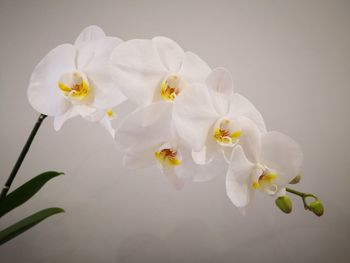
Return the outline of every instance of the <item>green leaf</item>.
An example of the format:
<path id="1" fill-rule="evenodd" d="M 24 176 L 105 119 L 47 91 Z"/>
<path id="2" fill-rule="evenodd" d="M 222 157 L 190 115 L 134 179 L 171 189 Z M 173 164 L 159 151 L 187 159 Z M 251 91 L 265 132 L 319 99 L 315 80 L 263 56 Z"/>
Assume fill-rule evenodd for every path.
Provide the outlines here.
<path id="1" fill-rule="evenodd" d="M 10 211 L 26 202 L 28 200 L 38 192 L 44 185 L 46 183 L 51 179 L 64 173 L 53 171 L 49 171 L 39 175 L 35 177 L 18 188 L 6 196 L 6 197 L 0 204 L 0 217 L 1 217 Z"/>
<path id="2" fill-rule="evenodd" d="M 30 216 L 25 218 L 0 232 L 0 245 L 1 245 L 10 240 L 41 222 L 43 220 L 55 214 L 65 212 L 63 209 L 59 208 L 49 208 L 42 210 Z"/>

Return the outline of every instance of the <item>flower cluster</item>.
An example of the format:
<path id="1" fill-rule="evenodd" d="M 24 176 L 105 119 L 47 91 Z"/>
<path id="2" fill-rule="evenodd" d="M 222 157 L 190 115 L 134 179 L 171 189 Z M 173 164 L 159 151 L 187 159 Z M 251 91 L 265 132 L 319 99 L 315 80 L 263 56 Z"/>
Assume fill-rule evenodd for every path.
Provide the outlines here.
<path id="1" fill-rule="evenodd" d="M 90 26 L 83 30 L 73 45 L 63 44 L 50 51 L 35 68 L 30 80 L 28 95 L 31 105 L 40 113 L 54 117 L 54 129 L 59 130 L 65 121 L 78 115 L 89 121 L 101 123 L 111 134 L 125 153 L 123 162 L 127 167 L 136 168 L 158 165 L 161 171 L 177 189 L 181 188 L 186 181 L 206 181 L 221 174 L 226 175 L 226 190 L 228 196 L 235 206 L 244 207 L 249 204 L 255 192 L 261 192 L 275 197 L 285 205 L 278 197 L 286 197 L 286 186 L 295 178 L 299 176 L 303 157 L 301 149 L 295 141 L 280 132 L 267 131 L 263 117 L 252 103 L 234 90 L 232 78 L 228 70 L 221 68 L 212 69 L 196 54 L 184 50 L 174 41 L 165 37 L 156 37 L 152 39 L 135 39 L 124 42 L 116 37 L 108 37 L 98 26 Z M 122 119 L 115 130 L 110 121 L 116 117 Z M 132 106 L 123 107 L 127 103 Z"/>

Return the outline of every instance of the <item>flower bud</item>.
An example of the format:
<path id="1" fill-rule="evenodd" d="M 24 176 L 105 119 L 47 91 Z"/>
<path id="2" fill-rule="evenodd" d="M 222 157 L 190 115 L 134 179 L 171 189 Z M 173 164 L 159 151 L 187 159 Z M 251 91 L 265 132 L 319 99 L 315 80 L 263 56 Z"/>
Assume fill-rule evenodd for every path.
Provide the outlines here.
<path id="1" fill-rule="evenodd" d="M 311 211 L 315 214 L 320 217 L 321 216 L 322 216 L 324 212 L 324 208 L 322 203 L 318 200 L 315 201 L 309 204 L 309 207 Z"/>
<path id="2" fill-rule="evenodd" d="M 292 210 L 292 202 L 290 198 L 286 195 L 282 196 L 281 196 L 276 199 L 275 202 L 277 206 L 278 207 L 285 213 L 290 213 Z"/>
<path id="3" fill-rule="evenodd" d="M 301 179 L 301 175 L 298 175 L 292 179 L 289 183 L 290 184 L 295 184 L 299 183 Z"/>

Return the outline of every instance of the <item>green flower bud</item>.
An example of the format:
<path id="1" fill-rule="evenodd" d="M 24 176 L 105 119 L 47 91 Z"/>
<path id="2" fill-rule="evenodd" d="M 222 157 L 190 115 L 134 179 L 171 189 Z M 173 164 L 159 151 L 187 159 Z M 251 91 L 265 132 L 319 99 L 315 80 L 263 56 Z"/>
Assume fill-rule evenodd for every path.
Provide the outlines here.
<path id="1" fill-rule="evenodd" d="M 315 214 L 320 217 L 321 216 L 322 216 L 324 212 L 324 208 L 322 203 L 318 200 L 315 201 L 311 203 L 310 203 L 309 207 L 311 211 Z"/>
<path id="2" fill-rule="evenodd" d="M 301 179 L 301 175 L 298 175 L 292 179 L 289 183 L 290 184 L 295 184 L 299 183 Z"/>
<path id="3" fill-rule="evenodd" d="M 285 196 L 281 196 L 276 199 L 275 202 L 278 208 L 279 208 L 285 213 L 290 213 L 292 210 L 292 202 L 290 198 L 286 195 Z"/>

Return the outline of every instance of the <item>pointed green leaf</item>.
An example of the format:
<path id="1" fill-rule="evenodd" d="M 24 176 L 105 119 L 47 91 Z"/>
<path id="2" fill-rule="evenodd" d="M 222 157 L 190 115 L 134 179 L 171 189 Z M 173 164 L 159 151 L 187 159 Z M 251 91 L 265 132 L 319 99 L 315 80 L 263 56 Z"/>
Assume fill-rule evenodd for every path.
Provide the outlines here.
<path id="1" fill-rule="evenodd" d="M 0 204 L 0 217 L 17 207 L 23 204 L 38 192 L 44 185 L 46 183 L 51 179 L 64 173 L 53 171 L 49 171 L 41 174 L 35 177 L 24 184 L 6 196 L 6 197 Z"/>
<path id="2" fill-rule="evenodd" d="M 26 218 L 25 218 L 9 227 L 1 231 L 0 232 L 0 245 L 1 245 L 15 237 L 20 234 L 31 228 L 42 221 L 43 220 L 55 214 L 64 212 L 64 210 L 60 208 L 49 208 L 42 210 Z"/>

